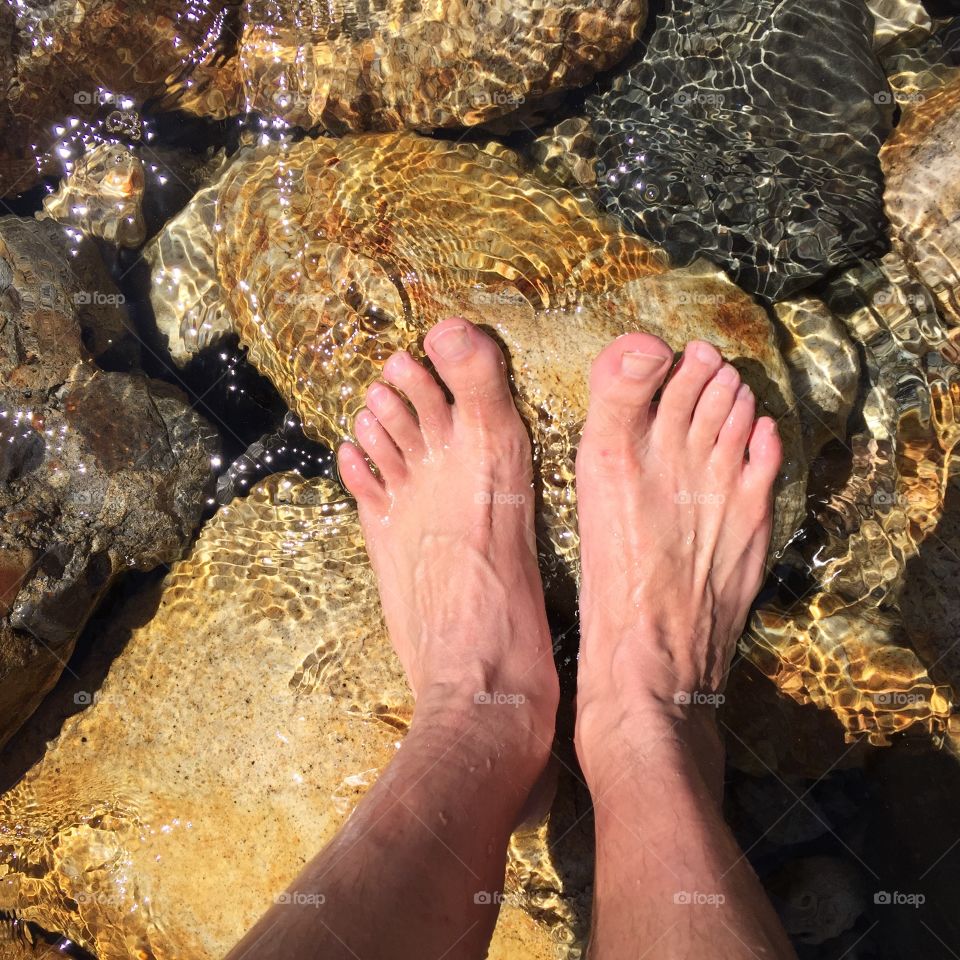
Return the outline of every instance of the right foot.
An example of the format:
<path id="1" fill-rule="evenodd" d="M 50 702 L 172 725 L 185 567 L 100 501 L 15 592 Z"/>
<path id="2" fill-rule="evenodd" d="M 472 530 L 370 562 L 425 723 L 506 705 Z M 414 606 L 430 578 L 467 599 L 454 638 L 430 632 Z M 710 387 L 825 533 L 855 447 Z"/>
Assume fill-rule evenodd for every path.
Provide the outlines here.
<path id="1" fill-rule="evenodd" d="M 366 544 L 377 578 L 389 634 L 421 708 L 423 700 L 458 711 L 458 724 L 465 714 L 510 736 L 525 737 L 532 752 L 545 758 L 551 744 L 559 691 L 537 560 L 534 530 L 531 445 L 510 392 L 503 355 L 492 340 L 466 320 L 443 320 L 426 336 L 424 348 L 454 399 L 450 405 L 435 378 L 406 352 L 393 355 L 383 367 L 384 379 L 368 389 L 367 406 L 356 418 L 355 433 L 363 449 L 346 442 L 339 450 L 340 473 L 357 502 Z"/>
<path id="2" fill-rule="evenodd" d="M 772 488 L 783 455 L 775 423 L 768 416 L 755 420 L 755 397 L 712 345 L 690 342 L 678 367 L 664 387 L 673 356 L 669 346 L 654 336 L 636 333 L 620 337 L 603 351 L 592 366 L 590 407 L 577 457 L 577 494 L 582 557 L 581 648 L 579 668 L 577 738 L 580 747 L 632 728 L 671 727 L 722 691 L 736 642 L 763 577 L 772 524 Z M 660 403 L 652 402 L 662 387 Z"/>

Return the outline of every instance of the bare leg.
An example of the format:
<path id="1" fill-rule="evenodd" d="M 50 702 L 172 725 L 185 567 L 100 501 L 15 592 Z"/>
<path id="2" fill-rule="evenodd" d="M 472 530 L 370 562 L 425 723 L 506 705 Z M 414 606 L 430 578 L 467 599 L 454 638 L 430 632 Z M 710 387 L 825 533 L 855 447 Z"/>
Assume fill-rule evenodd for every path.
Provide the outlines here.
<path id="1" fill-rule="evenodd" d="M 672 352 L 661 340 L 633 333 L 612 343 L 595 362 L 591 379 L 591 403 L 576 466 L 583 563 L 581 656 L 578 686 L 577 750 L 594 800 L 597 837 L 597 868 L 591 958 L 665 960 L 707 956 L 721 960 L 794 956 L 769 901 L 721 816 L 723 756 L 712 703 L 722 688 L 734 647 L 762 578 L 771 527 L 771 489 L 782 455 L 775 425 L 768 417 L 755 422 L 754 397 L 710 345 L 692 342 L 656 406 L 651 404 L 669 369 Z"/>
<path id="2" fill-rule="evenodd" d="M 341 475 L 357 499 L 369 553 L 376 572 L 389 632 L 417 698 L 413 725 L 397 755 L 337 836 L 302 872 L 290 889 L 289 902 L 272 907 L 230 956 L 261 960 L 311 958 L 483 958 L 496 921 L 508 840 L 530 791 L 546 763 L 553 737 L 558 690 L 535 550 L 530 444 L 508 388 L 502 354 L 491 340 L 466 321 L 448 319 L 429 333 L 425 348 L 455 400 L 451 406 L 432 377 L 406 353 L 394 355 L 383 368 L 386 382 L 372 385 L 355 433 L 381 476 L 374 475 L 359 448 L 345 443 L 339 453 Z M 402 391 L 416 409 L 416 418 L 394 389 Z"/>

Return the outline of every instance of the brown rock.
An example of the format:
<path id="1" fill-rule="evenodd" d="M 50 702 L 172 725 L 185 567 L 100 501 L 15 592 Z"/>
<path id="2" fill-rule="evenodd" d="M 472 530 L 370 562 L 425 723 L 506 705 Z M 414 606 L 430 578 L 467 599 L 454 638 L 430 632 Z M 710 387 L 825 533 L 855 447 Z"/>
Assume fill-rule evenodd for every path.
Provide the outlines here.
<path id="1" fill-rule="evenodd" d="M 820 479 L 811 485 L 813 522 L 805 530 L 805 556 L 819 587 L 801 599 L 762 606 L 741 645 L 755 663 L 796 700 L 832 710 L 841 721 L 850 740 L 865 734 L 873 744 L 887 744 L 894 733 L 927 731 L 938 743 L 948 730 L 955 696 L 944 667 L 950 644 L 930 642 L 930 624 L 916 605 L 901 605 L 910 572 L 941 543 L 947 489 L 953 455 L 960 437 L 960 369 L 954 361 L 949 324 L 938 317 L 932 297 L 893 252 L 883 262 L 862 264 L 836 279 L 829 290 L 836 317 L 862 351 L 864 388 L 852 429 L 833 450 L 833 460 L 814 464 Z M 825 357 L 838 352 L 825 341 L 818 351 Z M 828 306 L 820 304 L 810 316 L 823 315 Z"/>
<path id="2" fill-rule="evenodd" d="M 375 12 L 362 13 L 352 7 L 332 9 L 326 3 L 286 1 L 248 4 L 240 45 L 240 70 L 248 107 L 307 128 L 318 124 L 335 131 L 470 126 L 513 112 L 528 99 L 582 84 L 619 61 L 640 34 L 646 17 L 646 0 L 592 0 L 588 2 L 521 0 L 488 3 L 475 0 L 446 0 L 437 9 L 412 8 L 401 0 L 390 0 Z"/>
<path id="3" fill-rule="evenodd" d="M 93 147 L 68 169 L 67 175 L 56 192 L 44 199 L 43 215 L 119 246 L 137 247 L 145 240 L 146 230 L 142 209 L 144 186 L 144 172 L 142 160 L 130 148 L 109 143 L 101 143 Z"/>
<path id="4" fill-rule="evenodd" d="M 55 125 L 62 125 L 68 138 L 74 133 L 108 132 L 111 114 L 159 97 L 167 97 L 169 104 L 220 118 L 240 111 L 239 86 L 235 70 L 211 66 L 219 60 L 218 32 L 230 23 L 223 15 L 224 3 L 195 4 L 187 8 L 177 0 L 66 0 L 52 4 L 27 1 L 14 5 L 4 4 L 0 10 L 0 62 L 6 95 L 0 102 L 0 196 L 21 192 L 34 184 L 40 172 L 60 173 L 61 157 L 50 151 L 57 139 Z"/>
<path id="5" fill-rule="evenodd" d="M 0 9 L 0 64 L 9 80 L 8 99 L 0 108 L 0 196 L 31 187 L 40 172 L 59 172 L 50 131 L 59 123 L 68 137 L 87 124 L 92 135 L 109 129 L 111 115 L 154 101 L 154 105 L 217 118 L 248 111 L 307 128 L 319 125 L 334 131 L 469 126 L 510 114 L 533 99 L 585 83 L 618 61 L 638 38 L 646 17 L 646 0 L 513 0 L 447 0 L 431 8 L 396 0 L 370 7 L 284 0 L 236 5 L 218 0 L 186 8 L 176 0 L 67 0 L 51 5 L 27 2 Z"/>

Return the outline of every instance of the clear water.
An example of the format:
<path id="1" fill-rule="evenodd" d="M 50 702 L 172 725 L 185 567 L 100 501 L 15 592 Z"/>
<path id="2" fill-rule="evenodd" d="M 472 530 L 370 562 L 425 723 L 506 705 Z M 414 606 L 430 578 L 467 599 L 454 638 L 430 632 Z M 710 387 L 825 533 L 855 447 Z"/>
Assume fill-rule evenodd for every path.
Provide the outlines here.
<path id="1" fill-rule="evenodd" d="M 893 260 L 857 262 L 887 249 L 879 203 L 876 149 L 911 101 L 876 100 L 884 79 L 861 4 L 783 6 L 773 27 L 765 3 L 680 4 L 654 19 L 621 71 L 613 66 L 637 38 L 637 8 L 599 4 L 607 42 L 572 44 L 554 67 L 578 82 L 563 98 L 537 99 L 548 87 L 522 6 L 489 6 L 485 31 L 405 6 L 396 32 L 397 5 L 347 6 L 333 19 L 326 4 L 153 4 L 152 37 L 139 3 L 100 3 L 79 29 L 61 2 L 4 4 L 0 20 L 5 70 L 24 84 L 0 151 L 0 182 L 12 215 L 54 214 L 79 244 L 95 232 L 136 329 L 142 370 L 180 386 L 221 435 L 201 543 L 164 585 L 164 613 L 155 615 L 159 572 L 125 579 L 92 619 L 60 684 L 0 757 L 4 788 L 0 849 L 5 955 L 135 956 L 214 955 L 259 900 L 224 907 L 214 876 L 262 875 L 267 856 L 292 869 L 299 855 L 273 820 L 234 814 L 236 797 L 255 807 L 265 785 L 299 776 L 318 785 L 322 805 L 288 812 L 332 831 L 388 756 L 408 719 L 409 702 L 377 626 L 374 593 L 348 511 L 333 486 L 330 447 L 342 434 L 357 393 L 397 342 L 415 344 L 433 318 L 453 309 L 487 320 L 506 343 L 527 419 L 536 419 L 544 524 L 543 558 L 566 689 L 575 670 L 571 461 L 584 400 L 578 364 L 611 334 L 597 305 L 610 296 L 627 317 L 657 318 L 669 340 L 689 315 L 767 386 L 767 407 L 796 422 L 796 452 L 781 486 L 779 553 L 727 693 L 728 818 L 781 909 L 803 958 L 950 956 L 960 948 L 955 912 L 957 764 L 951 752 L 955 576 L 960 563 L 951 468 L 955 379 L 949 310 Z M 578 955 L 588 926 L 592 824 L 565 727 L 558 742 L 559 786 L 549 825 L 515 837 L 509 888 L 569 957 Z M 811 388 L 788 410 L 769 358 L 714 308 L 736 302 L 748 328 L 763 311 L 715 276 L 690 279 L 685 301 L 645 300 L 628 282 L 663 274 L 661 259 L 594 211 L 597 200 L 681 259 L 705 253 L 770 301 L 798 291 L 826 300 L 838 326 L 826 337 L 823 317 L 773 308 L 813 385 L 842 384 L 843 404 Z M 641 205 L 611 201 L 611 183 L 563 175 L 574 194 L 518 170 L 555 122 L 582 115 L 584 97 L 611 98 L 642 141 Z M 214 278 L 239 319 L 211 351 L 178 364 L 157 332 L 167 306 L 179 335 L 219 320 L 181 308 L 212 275 L 199 241 L 224 235 Z M 183 228 L 197 253 L 171 264 L 169 246 L 143 262 L 140 250 L 219 171 L 220 155 L 259 145 L 259 167 Z M 435 129 L 440 149 L 319 150 L 296 146 L 306 125 L 333 132 L 404 125 Z M 952 24 L 942 24 L 937 42 L 911 44 L 883 61 L 896 89 L 915 96 L 920 66 L 950 81 Z M 335 784 L 301 756 L 316 728 L 354 740 Z M 705 37 L 733 53 L 706 77 L 688 47 Z M 774 241 L 792 221 L 831 229 L 787 252 Z M 737 71 L 759 49 L 793 65 L 768 83 L 762 69 Z M 375 71 L 357 77 L 358 50 L 386 35 Z M 295 298 L 327 295 L 329 330 Z M 581 137 L 562 152 L 570 170 L 590 169 Z M 309 481 L 275 482 L 243 501 L 259 479 L 293 470 Z M 770 164 L 790 167 L 791 150 L 799 173 L 765 186 Z M 175 893 L 151 899 L 152 879 L 168 871 Z M 482 36 L 486 55 L 443 57 Z M 62 743 L 29 775 L 68 714 Z M 921 906 L 884 902 L 883 893 L 925 897 Z M 168 301 L 158 271 L 180 268 Z M 857 362 L 844 368 L 838 338 L 848 339 Z M 296 632 L 298 624 L 327 625 L 319 640 Z M 830 18 L 862 37 L 840 44 Z M 370 628 L 365 648 L 343 624 Z M 745 160 L 736 137 L 760 138 Z M 847 122 L 858 96 L 870 115 Z M 199 872 L 204 848 L 223 860 Z M 316 96 L 319 77 L 332 77 L 331 94 Z M 607 118 L 592 138 L 604 149 Z M 822 143 L 840 131 L 844 148 Z M 492 136 L 501 146 L 471 151 Z"/>

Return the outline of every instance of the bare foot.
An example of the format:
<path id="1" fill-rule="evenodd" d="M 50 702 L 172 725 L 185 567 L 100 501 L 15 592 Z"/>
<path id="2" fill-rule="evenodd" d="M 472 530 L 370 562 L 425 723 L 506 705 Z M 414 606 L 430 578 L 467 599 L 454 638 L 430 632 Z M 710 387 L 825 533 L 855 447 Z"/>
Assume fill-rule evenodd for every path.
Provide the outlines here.
<path id="1" fill-rule="evenodd" d="M 640 721 L 649 728 L 651 715 L 687 719 L 698 703 L 711 707 L 724 686 L 726 673 L 752 600 L 761 585 L 771 530 L 773 483 L 782 458 L 775 422 L 766 416 L 756 420 L 754 395 L 712 345 L 690 342 L 656 405 L 653 401 L 671 366 L 672 352 L 662 340 L 645 334 L 629 334 L 608 345 L 592 368 L 590 407 L 577 459 L 577 492 L 583 566 L 581 601 L 582 631 L 578 686 L 578 742 L 597 740 Z"/>
<path id="2" fill-rule="evenodd" d="M 493 341 L 465 319 L 442 320 L 426 337 L 424 348 L 455 401 L 449 404 L 436 380 L 406 352 L 396 353 L 383 367 L 384 380 L 369 387 L 366 408 L 356 417 L 355 434 L 380 476 L 375 475 L 359 447 L 346 443 L 338 451 L 341 477 L 358 501 L 361 522 L 379 587 L 389 634 L 420 705 L 424 698 L 469 712 L 474 717 L 508 720 L 513 733 L 526 738 L 534 752 L 544 752 L 551 745 L 559 690 L 536 555 L 531 447 L 509 389 L 503 355 Z M 412 403 L 415 417 L 400 394 Z"/>

